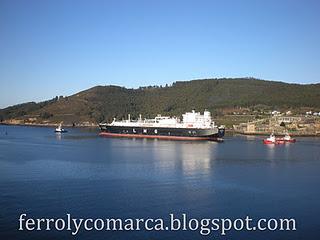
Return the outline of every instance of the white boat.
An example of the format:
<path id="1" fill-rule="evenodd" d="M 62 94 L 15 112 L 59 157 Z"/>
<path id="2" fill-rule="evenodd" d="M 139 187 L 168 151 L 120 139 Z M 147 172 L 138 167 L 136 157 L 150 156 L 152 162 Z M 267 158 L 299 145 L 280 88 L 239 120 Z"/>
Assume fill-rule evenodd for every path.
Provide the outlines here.
<path id="1" fill-rule="evenodd" d="M 276 142 L 276 138 L 273 132 L 268 138 L 263 140 L 264 144 L 275 144 Z"/>
<path id="2" fill-rule="evenodd" d="M 274 134 L 275 133 L 272 133 L 269 138 L 263 140 L 263 143 L 266 144 L 279 144 L 292 143 L 296 142 L 296 139 L 292 138 L 291 137 L 287 132 L 284 137 L 280 138 L 276 138 Z"/>
<path id="3" fill-rule="evenodd" d="M 287 131 L 285 135 L 282 139 L 281 137 L 281 139 L 286 142 L 291 142 L 292 143 L 296 142 L 296 139 L 291 137 Z"/>
<path id="4" fill-rule="evenodd" d="M 55 130 L 56 133 L 62 133 L 67 132 L 67 130 L 63 128 L 62 127 L 62 123 L 59 124 L 59 125 Z"/>

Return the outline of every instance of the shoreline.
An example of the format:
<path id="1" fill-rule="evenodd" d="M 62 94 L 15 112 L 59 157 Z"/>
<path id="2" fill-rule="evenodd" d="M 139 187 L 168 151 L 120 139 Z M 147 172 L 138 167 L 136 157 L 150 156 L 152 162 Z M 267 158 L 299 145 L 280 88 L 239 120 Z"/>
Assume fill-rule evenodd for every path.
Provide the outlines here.
<path id="1" fill-rule="evenodd" d="M 243 133 L 235 131 L 232 132 L 235 134 L 236 134 L 244 136 L 270 136 L 270 133 L 265 132 L 257 133 L 259 132 L 251 133 Z M 320 134 L 315 133 L 313 134 L 310 133 L 306 134 L 302 134 L 289 132 L 290 136 L 297 137 L 320 137 Z M 275 133 L 275 135 L 282 136 L 286 135 L 285 134 L 281 133 Z"/>
<path id="2" fill-rule="evenodd" d="M 12 123 L 5 123 L 3 121 L 0 125 L 11 126 L 33 127 L 48 127 L 53 128 L 51 127 L 55 127 L 59 124 L 42 124 L 40 123 L 36 124 L 32 124 Z M 251 136 L 268 136 L 271 134 L 269 133 L 264 133 L 266 132 L 258 133 L 243 133 L 232 130 L 228 129 L 230 130 L 226 130 L 226 135 L 232 135 Z M 66 124 L 65 127 L 72 128 L 99 128 L 99 127 L 98 123 L 97 125 L 90 124 L 92 125 L 76 125 L 74 126 L 70 124 Z M 320 134 L 302 134 L 290 133 L 291 136 L 298 137 L 320 137 Z M 275 134 L 281 136 L 285 134 Z"/>
<path id="3" fill-rule="evenodd" d="M 35 127 L 56 127 L 60 124 L 40 124 L 42 123 L 35 124 L 11 123 L 6 123 L 2 122 L 0 125 L 13 126 L 18 126 Z M 64 127 L 73 128 L 97 128 L 99 127 L 98 123 L 97 125 L 77 125 L 65 124 Z"/>

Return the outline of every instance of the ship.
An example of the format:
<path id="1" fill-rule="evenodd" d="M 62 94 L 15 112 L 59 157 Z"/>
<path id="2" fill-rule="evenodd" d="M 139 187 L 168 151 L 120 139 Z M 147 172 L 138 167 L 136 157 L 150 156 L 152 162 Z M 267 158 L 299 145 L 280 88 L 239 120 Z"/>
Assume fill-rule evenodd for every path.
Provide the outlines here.
<path id="1" fill-rule="evenodd" d="M 62 121 L 57 128 L 55 130 L 56 133 L 63 133 L 67 132 L 67 130 L 63 128 L 62 127 Z"/>
<path id="2" fill-rule="evenodd" d="M 295 143 L 296 141 L 296 139 L 291 137 L 288 132 L 286 132 L 284 137 L 278 138 L 275 137 L 274 133 L 271 133 L 270 137 L 266 138 L 268 139 L 263 139 L 263 143 L 266 144 L 280 144 L 291 143 Z"/>
<path id="3" fill-rule="evenodd" d="M 218 126 L 212 120 L 210 111 L 205 110 L 203 115 L 199 112 L 192 110 L 192 112 L 187 112 L 182 115 L 182 119 L 175 117 L 157 115 L 154 119 L 142 119 L 141 114 L 137 120 L 131 120 L 129 113 L 128 119 L 119 121 L 117 121 L 115 117 L 111 123 L 99 123 L 100 131 L 100 136 L 109 137 L 145 138 L 165 139 L 172 140 L 201 140 L 222 141 L 225 133 L 225 129 L 224 125 Z"/>

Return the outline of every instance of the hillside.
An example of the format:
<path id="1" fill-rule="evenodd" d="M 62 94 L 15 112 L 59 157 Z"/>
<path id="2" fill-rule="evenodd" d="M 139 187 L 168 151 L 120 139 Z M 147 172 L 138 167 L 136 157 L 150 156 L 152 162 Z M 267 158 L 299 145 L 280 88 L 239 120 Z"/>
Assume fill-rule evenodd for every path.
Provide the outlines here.
<path id="1" fill-rule="evenodd" d="M 10 119 L 14 119 L 26 122 L 41 123 L 55 123 L 63 120 L 67 125 L 73 123 L 77 124 L 86 122 L 91 123 L 96 123 L 112 119 L 114 117 L 121 118 L 125 117 L 128 113 L 134 118 L 141 114 L 145 117 L 153 117 L 157 114 L 179 115 L 194 108 L 199 111 L 206 109 L 210 110 L 214 115 L 223 115 L 223 110 L 229 108 L 234 109 L 242 107 L 253 109 L 261 107 L 265 109 L 289 109 L 298 111 L 303 108 L 316 109 L 320 110 L 320 84 L 312 84 L 304 85 L 260 80 L 248 78 L 240 78 L 238 79 L 208 79 L 176 82 L 171 86 L 161 87 L 157 86 L 141 87 L 138 89 L 131 89 L 115 86 L 97 86 L 92 88 L 67 97 L 57 97 L 48 101 L 37 103 L 32 102 L 13 106 L 0 110 L 0 121 L 7 121 Z"/>

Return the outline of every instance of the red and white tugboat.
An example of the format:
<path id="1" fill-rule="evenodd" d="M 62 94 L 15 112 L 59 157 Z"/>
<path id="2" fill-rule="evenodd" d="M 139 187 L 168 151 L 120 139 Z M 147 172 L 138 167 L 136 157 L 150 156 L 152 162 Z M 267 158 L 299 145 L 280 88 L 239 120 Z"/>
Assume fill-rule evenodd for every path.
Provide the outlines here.
<path id="1" fill-rule="evenodd" d="M 292 143 L 296 142 L 296 139 L 292 138 L 291 137 L 287 132 L 284 137 L 280 138 L 276 138 L 273 132 L 268 138 L 263 140 L 263 143 L 266 144 L 279 144 Z"/>
<path id="2" fill-rule="evenodd" d="M 285 135 L 283 138 L 276 139 L 282 141 L 284 141 L 286 143 L 295 143 L 296 141 L 296 139 L 292 138 L 288 133 L 287 131 Z"/>
<path id="3" fill-rule="evenodd" d="M 277 144 L 277 141 L 275 136 L 274 133 L 271 133 L 269 137 L 267 139 L 263 139 L 263 143 L 266 144 Z"/>

